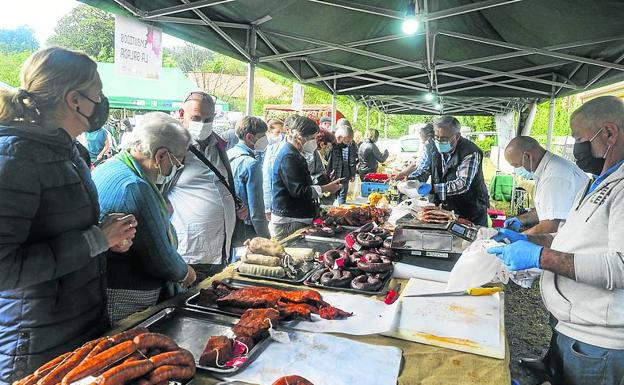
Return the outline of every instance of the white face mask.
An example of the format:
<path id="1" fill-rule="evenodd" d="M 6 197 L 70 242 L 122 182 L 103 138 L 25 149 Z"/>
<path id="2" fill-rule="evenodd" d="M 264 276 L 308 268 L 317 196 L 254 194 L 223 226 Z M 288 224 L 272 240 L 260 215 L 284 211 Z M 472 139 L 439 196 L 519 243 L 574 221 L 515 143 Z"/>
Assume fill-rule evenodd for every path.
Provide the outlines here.
<path id="1" fill-rule="evenodd" d="M 263 136 L 263 137 L 257 140 L 254 144 L 254 150 L 257 151 L 264 151 L 268 145 L 268 140 L 267 136 Z"/>
<path id="2" fill-rule="evenodd" d="M 316 139 L 310 139 L 312 140 L 308 140 L 302 147 L 302 152 L 307 153 L 313 153 L 317 148 L 318 147 Z"/>
<path id="3" fill-rule="evenodd" d="M 213 131 L 213 123 L 211 122 L 207 123 L 191 121 L 188 126 L 188 130 L 193 138 L 199 140 L 204 140 L 210 136 Z"/>
<path id="4" fill-rule="evenodd" d="M 169 157 L 169 161 L 171 162 L 172 168 L 170 174 L 166 176 L 161 173 L 163 167 L 159 167 L 157 178 L 155 184 L 160 185 L 165 185 L 171 181 L 175 176 L 177 172 L 183 168 L 183 164 L 182 166 L 175 165 L 174 163 L 170 153 L 167 153 Z"/>

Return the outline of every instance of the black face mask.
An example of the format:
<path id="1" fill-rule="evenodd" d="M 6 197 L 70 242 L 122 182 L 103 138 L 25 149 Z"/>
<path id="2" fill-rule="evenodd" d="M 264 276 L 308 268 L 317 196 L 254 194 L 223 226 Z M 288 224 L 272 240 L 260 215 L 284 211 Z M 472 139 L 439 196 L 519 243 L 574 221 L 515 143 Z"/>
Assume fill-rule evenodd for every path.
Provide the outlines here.
<path id="1" fill-rule="evenodd" d="M 592 155 L 591 146 L 591 141 L 584 141 L 586 142 L 575 143 L 573 149 L 573 154 L 576 160 L 576 164 L 584 171 L 595 175 L 599 175 L 602 171 L 604 166 L 605 160 L 604 158 L 597 158 Z"/>
<path id="2" fill-rule="evenodd" d="M 76 109 L 77 112 L 88 120 L 89 126 L 86 132 L 92 132 L 96 131 L 101 128 L 106 122 L 108 118 L 109 114 L 109 101 L 105 96 L 101 95 L 101 101 L 97 102 L 93 100 L 87 96 L 79 92 L 82 96 L 94 104 L 93 110 L 90 116 L 87 116 L 82 113 L 78 106 Z"/>

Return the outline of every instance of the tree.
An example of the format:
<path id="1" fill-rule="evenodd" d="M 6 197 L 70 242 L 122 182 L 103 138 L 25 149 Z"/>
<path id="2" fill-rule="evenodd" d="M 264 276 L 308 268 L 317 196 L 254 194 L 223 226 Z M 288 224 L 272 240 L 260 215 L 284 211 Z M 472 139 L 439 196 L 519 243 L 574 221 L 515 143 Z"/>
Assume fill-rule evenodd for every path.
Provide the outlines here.
<path id="1" fill-rule="evenodd" d="M 8 52 L 17 52 L 32 51 L 38 49 L 39 45 L 34 35 L 34 30 L 30 27 L 25 25 L 12 29 L 0 29 L 0 51 L 7 53 Z"/>
<path id="2" fill-rule="evenodd" d="M 19 74 L 20 69 L 22 65 L 31 53 L 32 52 L 25 51 L 23 52 L 16 52 L 4 53 L 0 55 L 0 80 L 12 86 L 17 87 L 20 85 Z"/>
<path id="3" fill-rule="evenodd" d="M 74 8 L 66 15 L 61 18 L 57 24 L 54 33 L 47 41 L 48 45 L 58 45 L 64 47 L 83 51 L 96 60 L 106 62 L 113 62 L 114 58 L 114 32 L 115 28 L 113 15 L 105 11 L 86 5 L 79 5 Z"/>

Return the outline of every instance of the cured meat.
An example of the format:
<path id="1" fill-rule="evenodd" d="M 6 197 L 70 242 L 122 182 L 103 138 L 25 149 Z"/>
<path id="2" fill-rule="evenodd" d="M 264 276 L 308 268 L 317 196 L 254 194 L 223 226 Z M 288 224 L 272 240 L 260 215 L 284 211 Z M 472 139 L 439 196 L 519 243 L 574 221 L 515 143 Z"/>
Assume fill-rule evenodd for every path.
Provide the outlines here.
<path id="1" fill-rule="evenodd" d="M 272 385 L 315 385 L 311 383 L 311 382 L 304 378 L 300 376 L 296 375 L 289 375 L 291 376 L 286 376 L 282 377 L 275 381 Z"/>
<path id="2" fill-rule="evenodd" d="M 267 337 L 269 329 L 278 325 L 278 320 L 280 315 L 277 310 L 270 308 L 264 309 L 250 309 L 245 312 L 237 324 L 231 329 L 237 337 L 251 337 L 255 343 Z"/>
<path id="3" fill-rule="evenodd" d="M 444 210 L 436 206 L 432 207 L 423 207 L 421 211 L 416 216 L 418 220 L 429 223 L 446 223 L 455 219 L 454 213 L 450 211 Z"/>
<path id="4" fill-rule="evenodd" d="M 315 290 L 298 290 L 288 291 L 275 288 L 254 286 L 239 288 L 233 287 L 215 280 L 211 289 L 201 289 L 198 304 L 209 307 L 215 305 L 222 309 L 228 309 L 228 311 L 269 308 L 277 310 L 281 319 L 310 319 L 312 313 L 317 314 L 321 307 L 332 307 L 322 299 L 322 296 Z M 324 314 L 352 314 L 340 311 L 340 312 L 327 312 Z M 294 306 L 298 304 L 306 306 Z"/>
<path id="5" fill-rule="evenodd" d="M 234 357 L 233 352 L 233 340 L 225 336 L 211 336 L 209 339 L 200 357 L 199 361 L 200 365 L 213 367 L 222 366 Z"/>

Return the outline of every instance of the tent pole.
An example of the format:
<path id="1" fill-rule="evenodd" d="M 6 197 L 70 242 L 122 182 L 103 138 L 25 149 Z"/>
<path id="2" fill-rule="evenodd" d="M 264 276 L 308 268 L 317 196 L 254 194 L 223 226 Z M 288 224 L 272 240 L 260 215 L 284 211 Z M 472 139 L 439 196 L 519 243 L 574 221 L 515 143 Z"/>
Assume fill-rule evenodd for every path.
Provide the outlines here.
<path id="1" fill-rule="evenodd" d="M 555 97 L 553 96 L 550 101 L 549 112 L 548 130 L 547 141 L 547 150 L 549 151 L 551 150 L 554 125 L 554 117 L 556 101 Z"/>
<path id="2" fill-rule="evenodd" d="M 384 136 L 387 140 L 388 136 L 388 115 L 386 114 L 384 114 L 385 119 L 384 128 Z"/>
<path id="3" fill-rule="evenodd" d="M 331 126 L 331 131 L 334 132 L 336 131 L 337 106 L 337 81 L 335 78 L 333 84 L 332 101 L 332 105 Z"/>
<path id="4" fill-rule="evenodd" d="M 246 115 L 251 116 L 253 112 L 253 107 L 254 87 L 255 63 L 248 63 L 247 80 L 247 92 L 246 111 Z"/>

